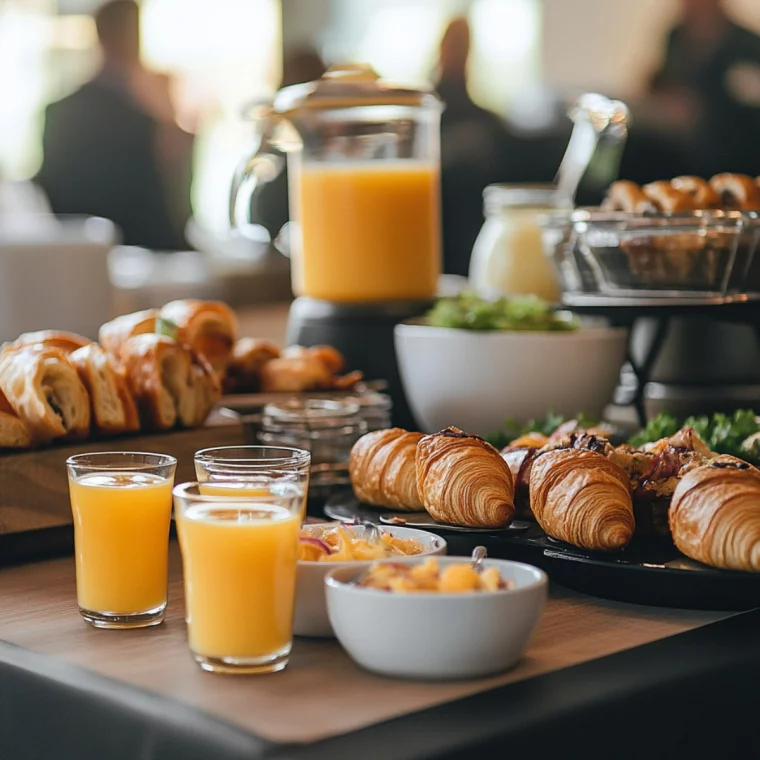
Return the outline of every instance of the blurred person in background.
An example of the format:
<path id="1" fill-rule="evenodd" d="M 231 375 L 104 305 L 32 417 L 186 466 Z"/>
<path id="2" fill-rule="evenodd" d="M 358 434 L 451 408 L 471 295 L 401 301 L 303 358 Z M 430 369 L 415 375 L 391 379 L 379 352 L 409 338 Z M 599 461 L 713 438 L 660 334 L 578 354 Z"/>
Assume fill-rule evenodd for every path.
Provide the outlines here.
<path id="1" fill-rule="evenodd" d="M 289 204 L 287 170 L 286 165 L 275 179 L 261 187 L 254 197 L 251 206 L 251 223 L 264 226 L 273 240 L 280 231 L 289 220 Z M 284 56 L 283 65 L 283 72 L 280 88 L 314 81 L 322 77 L 326 70 L 326 66 L 319 54 L 311 48 L 297 48 Z"/>
<path id="2" fill-rule="evenodd" d="M 184 227 L 190 215 L 191 163 L 193 136 L 177 126 L 168 77 L 148 71 L 140 61 L 139 6 L 132 0 L 113 0 L 100 7 L 94 19 L 104 62 L 98 74 L 74 93 L 46 108 L 43 141 L 43 164 L 35 180 L 45 190 L 54 213 L 96 215 L 108 218 L 120 226 L 124 244 L 142 246 L 156 250 L 177 250 L 185 247 Z"/>
<path id="3" fill-rule="evenodd" d="M 468 93 L 467 70 L 471 44 L 469 23 L 466 18 L 460 17 L 452 20 L 446 29 L 440 43 L 438 60 L 434 76 L 434 85 L 445 107 L 441 119 L 441 169 L 444 273 L 467 276 L 472 248 L 483 221 L 482 208 L 482 191 L 488 184 L 506 180 L 510 135 L 504 123 L 498 116 L 476 104 Z"/>
<path id="4" fill-rule="evenodd" d="M 650 92 L 652 101 L 659 109 L 663 123 L 685 136 L 692 173 L 708 176 L 716 172 L 725 171 L 760 174 L 760 150 L 757 146 L 757 137 L 760 132 L 760 37 L 732 21 L 726 13 L 722 0 L 681 0 L 682 21 L 668 34 L 663 64 L 651 79 Z"/>

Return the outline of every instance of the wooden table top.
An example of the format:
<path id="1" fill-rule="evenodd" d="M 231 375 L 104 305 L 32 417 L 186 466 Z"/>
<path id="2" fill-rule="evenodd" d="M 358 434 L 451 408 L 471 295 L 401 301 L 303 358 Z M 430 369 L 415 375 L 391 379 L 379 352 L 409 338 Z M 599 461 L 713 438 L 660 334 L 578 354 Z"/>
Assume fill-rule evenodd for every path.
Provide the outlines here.
<path id="1" fill-rule="evenodd" d="M 264 739 L 285 743 L 307 743 L 343 734 L 396 717 L 495 687 L 557 670 L 677 634 L 728 617 L 730 613 L 701 612 L 644 607 L 595 599 L 554 587 L 540 628 L 523 661 L 509 673 L 474 681 L 435 683 L 407 682 L 376 676 L 357 667 L 335 641 L 296 639 L 290 665 L 284 672 L 265 676 L 228 677 L 203 673 L 191 658 L 187 645 L 179 549 L 172 541 L 168 616 L 164 626 L 134 631 L 106 631 L 93 629 L 82 621 L 77 611 L 73 557 L 0 570 L 0 639 L 196 707 Z"/>

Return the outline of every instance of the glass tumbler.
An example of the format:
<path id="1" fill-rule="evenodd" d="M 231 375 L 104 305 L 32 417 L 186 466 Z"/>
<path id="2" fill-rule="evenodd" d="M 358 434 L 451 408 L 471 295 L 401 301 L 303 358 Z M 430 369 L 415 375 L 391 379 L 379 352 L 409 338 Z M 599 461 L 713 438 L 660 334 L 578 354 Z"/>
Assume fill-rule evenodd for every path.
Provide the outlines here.
<path id="1" fill-rule="evenodd" d="M 77 596 L 80 612 L 84 620 L 99 628 L 134 628 L 155 625 L 163 621 L 167 602 L 168 570 L 168 545 L 176 458 L 169 455 L 133 452 L 104 452 L 75 455 L 66 460 L 74 526 Z"/>
<path id="2" fill-rule="evenodd" d="M 231 496 L 223 492 L 206 494 L 201 483 L 187 483 L 174 488 L 175 514 L 182 557 L 189 645 L 194 658 L 203 670 L 217 673 L 246 674 L 276 672 L 286 667 L 292 643 L 297 560 L 302 492 L 296 483 L 278 479 L 253 490 L 240 483 L 239 492 L 246 495 Z"/>
<path id="3" fill-rule="evenodd" d="M 293 447 L 248 445 L 211 448 L 197 451 L 195 455 L 196 476 L 201 485 L 202 492 L 209 495 L 248 496 L 266 492 L 271 483 L 282 480 L 295 484 L 302 492 L 302 520 L 305 516 L 310 473 L 311 455 L 309 451 Z"/>

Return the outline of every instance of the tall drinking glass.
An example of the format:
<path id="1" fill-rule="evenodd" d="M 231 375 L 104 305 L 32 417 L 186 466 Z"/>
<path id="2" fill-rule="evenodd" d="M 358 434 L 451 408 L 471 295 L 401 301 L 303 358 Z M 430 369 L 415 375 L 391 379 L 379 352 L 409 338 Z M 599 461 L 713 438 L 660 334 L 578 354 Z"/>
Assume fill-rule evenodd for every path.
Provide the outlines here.
<path id="1" fill-rule="evenodd" d="M 205 670 L 220 673 L 262 673 L 279 671 L 286 667 L 292 643 L 297 557 L 302 491 L 295 483 L 279 480 L 258 487 L 255 491 L 240 483 L 241 496 L 203 493 L 201 483 L 187 483 L 174 488 L 175 515 L 182 557 L 189 645 L 196 662 Z"/>
<path id="2" fill-rule="evenodd" d="M 311 459 L 310 451 L 289 447 L 249 445 L 212 448 L 200 450 L 195 455 L 196 476 L 201 485 L 202 492 L 211 495 L 244 496 L 255 495 L 260 492 L 265 493 L 270 484 L 279 481 L 289 482 L 300 488 L 302 496 L 301 519 L 305 518 Z"/>
<path id="3" fill-rule="evenodd" d="M 72 456 L 67 461 L 71 505 L 74 524 L 77 595 L 80 613 L 86 621 L 99 628 L 133 628 L 155 625 L 163 621 L 167 602 L 168 570 L 168 546 L 172 501 L 172 489 L 177 460 L 169 455 L 133 452 L 101 452 Z"/>

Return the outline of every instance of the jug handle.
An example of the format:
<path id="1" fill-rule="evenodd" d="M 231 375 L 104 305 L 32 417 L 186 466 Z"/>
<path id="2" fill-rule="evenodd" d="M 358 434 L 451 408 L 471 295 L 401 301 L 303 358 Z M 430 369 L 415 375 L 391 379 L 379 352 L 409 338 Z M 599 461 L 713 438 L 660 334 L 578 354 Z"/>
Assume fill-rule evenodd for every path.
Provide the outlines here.
<path id="1" fill-rule="evenodd" d="M 234 229 L 241 230 L 252 224 L 251 215 L 251 207 L 254 196 L 262 187 L 277 178 L 282 171 L 285 163 L 282 154 L 276 150 L 272 140 L 272 134 L 277 122 L 272 116 L 262 116 L 259 137 L 254 149 L 240 161 L 234 173 L 230 191 L 229 210 L 230 225 Z"/>

